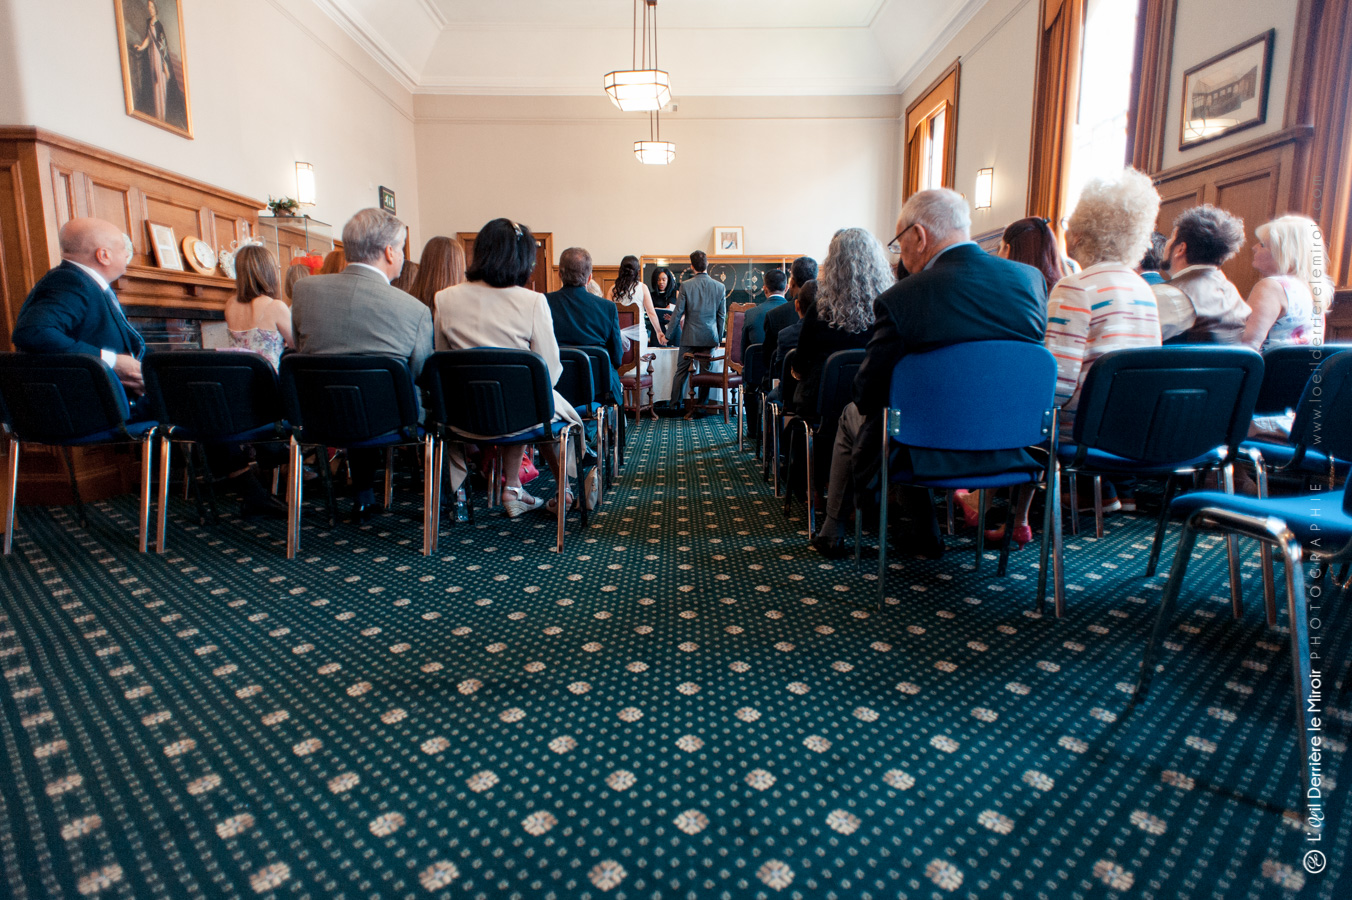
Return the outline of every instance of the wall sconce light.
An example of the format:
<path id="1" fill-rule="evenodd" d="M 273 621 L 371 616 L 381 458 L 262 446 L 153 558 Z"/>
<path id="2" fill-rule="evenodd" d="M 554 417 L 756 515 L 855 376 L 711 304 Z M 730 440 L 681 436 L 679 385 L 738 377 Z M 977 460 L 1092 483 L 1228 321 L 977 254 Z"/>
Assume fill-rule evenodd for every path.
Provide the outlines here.
<path id="1" fill-rule="evenodd" d="M 297 201 L 301 207 L 311 207 L 315 205 L 316 199 L 316 192 L 314 166 L 307 162 L 299 162 L 295 163 L 297 191 Z"/>
<path id="2" fill-rule="evenodd" d="M 976 180 L 974 208 L 979 209 L 988 209 L 992 206 L 993 183 L 993 168 L 983 168 L 978 171 Z"/>

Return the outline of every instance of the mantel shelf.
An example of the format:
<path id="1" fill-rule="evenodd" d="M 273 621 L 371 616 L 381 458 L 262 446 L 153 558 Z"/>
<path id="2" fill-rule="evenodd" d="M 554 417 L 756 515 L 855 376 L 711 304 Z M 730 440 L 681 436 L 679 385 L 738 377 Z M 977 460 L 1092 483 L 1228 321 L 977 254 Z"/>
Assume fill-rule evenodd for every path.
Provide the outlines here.
<path id="1" fill-rule="evenodd" d="M 123 279 L 137 279 L 160 282 L 207 287 L 223 288 L 231 291 L 235 290 L 235 281 L 220 275 L 204 275 L 194 272 L 132 265 L 128 267 L 127 272 L 113 284 L 114 290 L 120 290 Z"/>

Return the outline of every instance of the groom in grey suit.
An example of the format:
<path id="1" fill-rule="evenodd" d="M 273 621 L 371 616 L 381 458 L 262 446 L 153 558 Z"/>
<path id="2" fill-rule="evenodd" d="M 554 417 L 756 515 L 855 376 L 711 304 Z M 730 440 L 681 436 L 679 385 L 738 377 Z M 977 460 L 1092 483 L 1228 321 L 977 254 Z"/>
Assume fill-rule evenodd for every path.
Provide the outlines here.
<path id="1" fill-rule="evenodd" d="M 707 256 L 702 250 L 690 254 L 691 267 L 697 274 L 681 284 L 667 334 L 670 341 L 679 327 L 680 339 L 680 357 L 675 368 L 671 391 L 671 402 L 675 405 L 680 404 L 692 361 L 689 354 L 710 352 L 723 341 L 727 307 L 725 286 L 707 275 Z M 701 388 L 699 403 L 707 402 L 708 388 Z"/>
<path id="2" fill-rule="evenodd" d="M 403 269 L 406 228 L 398 218 L 378 208 L 360 210 L 343 228 L 343 242 L 348 265 L 342 273 L 303 279 L 293 289 L 292 321 L 298 350 L 306 354 L 375 354 L 406 359 L 415 380 L 433 349 L 433 324 L 429 310 L 421 302 L 389 283 Z M 356 500 L 354 518 L 364 522 L 374 504 L 374 472 L 380 464 L 380 451 L 351 451 L 349 457 Z"/>

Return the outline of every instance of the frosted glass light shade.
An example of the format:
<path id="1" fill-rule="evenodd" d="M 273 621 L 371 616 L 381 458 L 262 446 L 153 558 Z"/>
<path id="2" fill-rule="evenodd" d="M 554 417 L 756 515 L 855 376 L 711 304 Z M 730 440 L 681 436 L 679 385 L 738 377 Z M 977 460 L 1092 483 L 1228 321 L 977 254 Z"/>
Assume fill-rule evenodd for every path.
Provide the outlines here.
<path id="1" fill-rule="evenodd" d="M 665 141 L 639 141 L 634 143 L 634 152 L 637 159 L 647 165 L 666 165 L 673 161 L 675 156 L 675 143 Z"/>
<path id="2" fill-rule="evenodd" d="M 992 206 L 993 184 L 993 168 L 983 168 L 978 171 L 976 179 L 974 205 L 975 209 L 988 209 Z"/>
<path id="3" fill-rule="evenodd" d="M 306 162 L 296 162 L 297 201 L 300 206 L 314 206 L 316 202 L 316 191 L 314 165 Z"/>
<path id="4" fill-rule="evenodd" d="M 616 71 L 605 74 L 603 82 L 605 90 L 614 105 L 625 112 L 656 111 L 666 107 L 671 99 L 670 76 L 666 71 L 655 69 Z"/>

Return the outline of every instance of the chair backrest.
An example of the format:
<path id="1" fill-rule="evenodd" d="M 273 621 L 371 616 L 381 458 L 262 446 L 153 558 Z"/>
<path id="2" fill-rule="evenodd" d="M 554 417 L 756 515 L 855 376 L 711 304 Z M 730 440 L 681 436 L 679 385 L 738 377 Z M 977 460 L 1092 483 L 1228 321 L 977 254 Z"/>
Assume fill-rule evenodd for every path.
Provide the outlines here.
<path id="1" fill-rule="evenodd" d="M 269 426 L 280 426 L 285 417 L 277 375 L 268 361 L 256 353 L 199 350 L 195 351 L 159 351 L 148 354 L 141 363 L 146 389 L 158 421 L 182 432 L 180 436 L 193 440 L 213 442 Z"/>
<path id="2" fill-rule="evenodd" d="M 586 354 L 590 362 L 593 391 L 593 402 L 611 403 L 615 402 L 615 398 L 611 397 L 611 373 L 613 369 L 608 352 L 604 347 L 592 345 L 583 345 L 575 348 Z"/>
<path id="3" fill-rule="evenodd" d="M 1298 407 L 1311 376 L 1322 363 L 1337 353 L 1352 349 L 1352 345 L 1336 344 L 1319 346 L 1311 345 L 1278 347 L 1263 353 L 1264 367 L 1263 381 L 1254 411 L 1258 416 L 1279 414 Z"/>
<path id="4" fill-rule="evenodd" d="M 1291 433 L 1291 442 L 1305 448 L 1345 461 L 1352 460 L 1352 353 L 1336 353 L 1320 364 L 1308 380 L 1297 407 Z"/>
<path id="5" fill-rule="evenodd" d="M 284 406 L 288 420 L 300 430 L 299 439 L 302 443 L 346 447 L 394 434 L 410 439 L 416 436 L 418 421 L 417 397 L 407 362 L 403 359 L 374 355 L 323 355 L 295 353 L 282 357 L 279 376 Z"/>
<path id="6" fill-rule="evenodd" d="M 749 389 L 759 390 L 765 373 L 765 363 L 763 355 L 763 344 L 758 343 L 747 346 L 743 360 L 743 370 L 744 382 Z"/>
<path id="7" fill-rule="evenodd" d="M 641 323 L 641 310 L 637 304 L 629 303 L 619 303 L 617 309 L 621 331 Z M 634 340 L 627 340 L 620 365 L 620 371 L 625 372 L 636 364 L 639 350 L 639 342 Z"/>
<path id="8" fill-rule="evenodd" d="M 844 409 L 853 399 L 853 382 L 864 358 L 865 350 L 861 348 L 834 352 L 829 356 L 823 368 L 818 395 L 818 414 L 821 421 L 825 422 L 837 420 Z"/>
<path id="9" fill-rule="evenodd" d="M 584 408 L 596 401 L 596 389 L 591 358 L 582 348 L 570 347 L 560 347 L 559 353 L 563 371 L 553 388 L 575 408 Z"/>
<path id="10" fill-rule="evenodd" d="M 1053 355 L 1041 344 L 1012 341 L 983 341 L 956 344 L 903 357 L 893 370 L 890 397 L 893 439 L 904 445 L 939 450 L 983 451 L 1017 449 L 1042 443 L 1049 436 L 1050 412 L 1054 405 L 1057 366 Z"/>
<path id="11" fill-rule="evenodd" d="M 741 372 L 743 364 L 742 353 L 742 336 L 747 312 L 755 308 L 756 304 L 752 303 L 733 303 L 728 308 L 728 316 L 725 334 L 725 358 L 733 371 Z"/>
<path id="12" fill-rule="evenodd" d="M 422 382 L 429 392 L 428 424 L 440 425 L 461 433 L 486 436 L 507 435 L 537 427 L 553 420 L 555 413 L 550 372 L 540 355 L 526 350 L 494 348 L 476 348 L 435 352 L 425 364 Z"/>
<path id="13" fill-rule="evenodd" d="M 793 372 L 793 367 L 796 357 L 797 349 L 793 348 L 786 353 L 782 364 L 779 387 L 782 406 L 786 409 L 792 410 L 794 398 L 797 392 L 798 381 Z"/>
<path id="14" fill-rule="evenodd" d="M 1185 462 L 1225 446 L 1232 456 L 1246 437 L 1263 377 L 1263 357 L 1246 347 L 1216 345 L 1130 348 L 1106 353 L 1095 362 L 1084 381 L 1074 423 L 1073 440 L 1077 445 L 1156 465 Z"/>
<path id="15" fill-rule="evenodd" d="M 0 405 L 5 423 L 19 440 L 56 445 L 69 443 L 124 427 L 130 411 L 124 390 L 107 365 L 99 357 L 77 354 L 33 354 L 6 352 L 0 354 Z"/>

